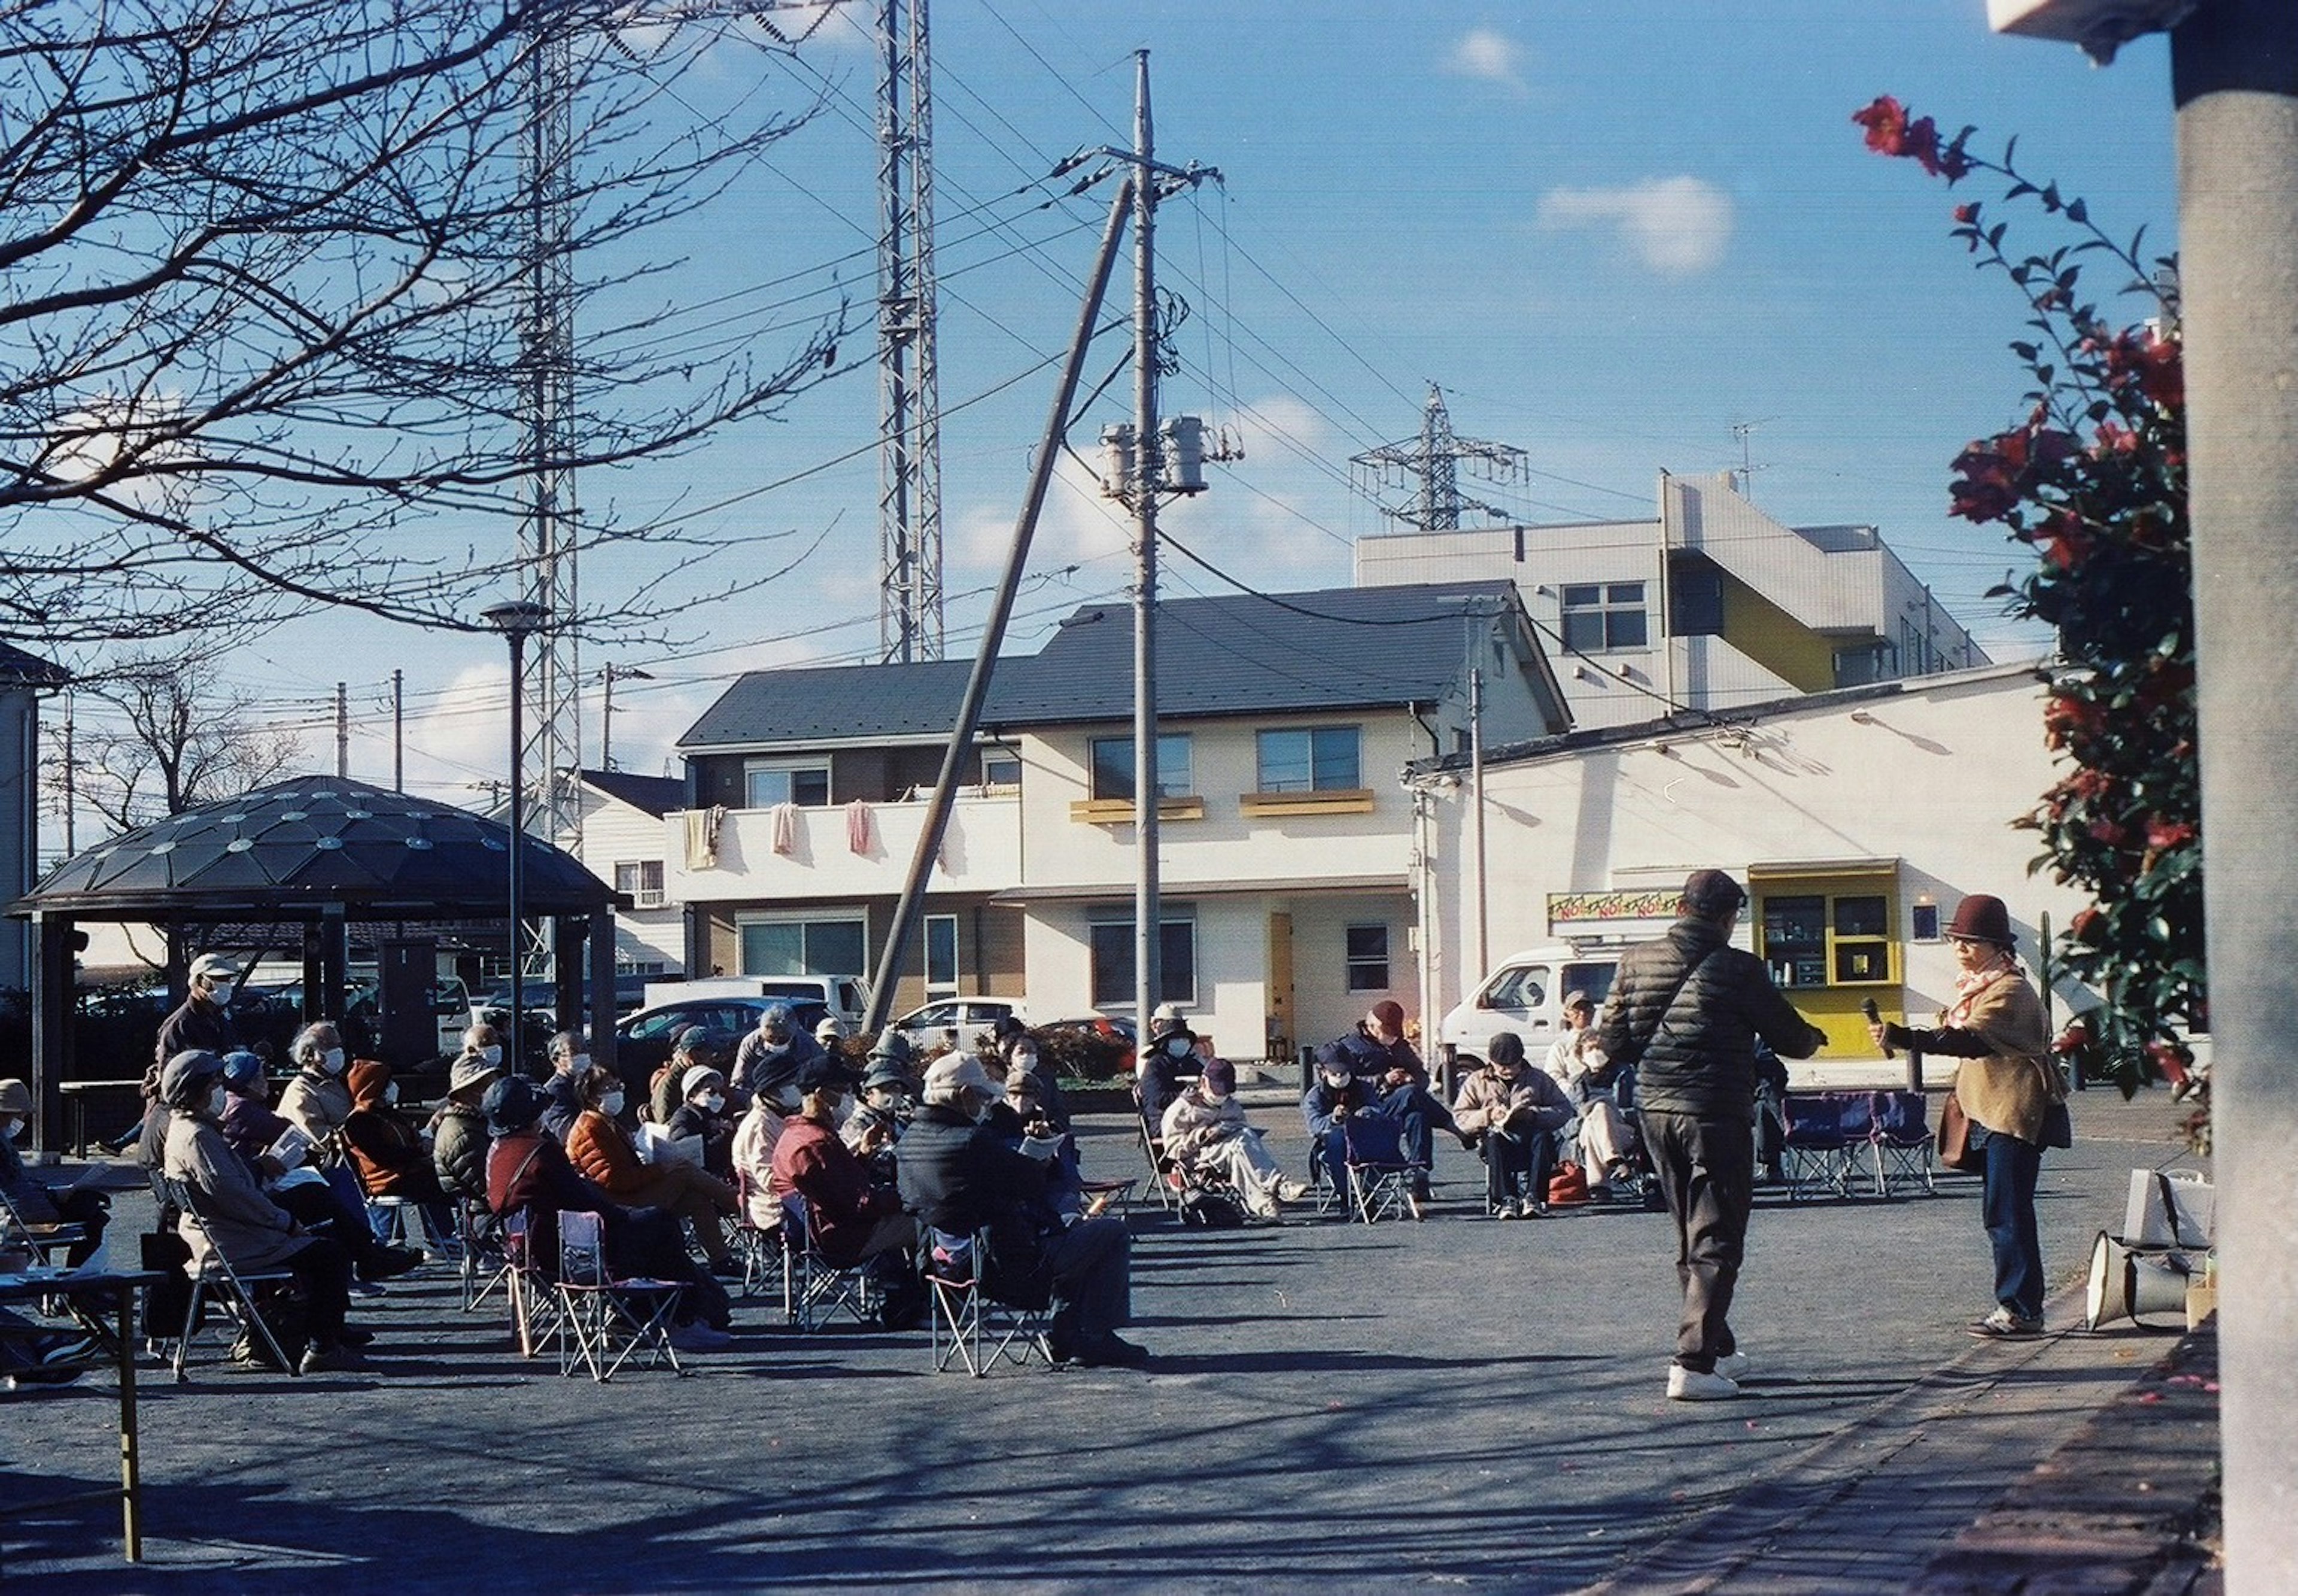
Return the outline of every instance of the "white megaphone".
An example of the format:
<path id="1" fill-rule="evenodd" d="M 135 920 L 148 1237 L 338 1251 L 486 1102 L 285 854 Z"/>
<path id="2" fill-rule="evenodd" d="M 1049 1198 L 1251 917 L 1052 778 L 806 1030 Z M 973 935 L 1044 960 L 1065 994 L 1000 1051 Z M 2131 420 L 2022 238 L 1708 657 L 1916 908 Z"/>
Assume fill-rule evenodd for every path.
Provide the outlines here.
<path id="1" fill-rule="evenodd" d="M 2097 1235 L 2090 1258 L 2084 1328 L 2088 1331 L 2126 1318 L 2143 1327 L 2145 1315 L 2178 1315 L 2174 1327 L 2183 1329 L 2189 1269 L 2180 1254 L 2156 1250 L 2137 1251 L 2103 1230 Z"/>

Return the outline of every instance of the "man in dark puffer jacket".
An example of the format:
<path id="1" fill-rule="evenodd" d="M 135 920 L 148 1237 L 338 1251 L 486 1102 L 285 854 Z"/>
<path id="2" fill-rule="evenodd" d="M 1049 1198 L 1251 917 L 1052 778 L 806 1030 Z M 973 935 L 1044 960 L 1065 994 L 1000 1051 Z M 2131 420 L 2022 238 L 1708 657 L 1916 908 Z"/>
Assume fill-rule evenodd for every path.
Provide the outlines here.
<path id="1" fill-rule="evenodd" d="M 1778 992 L 1762 960 L 1728 942 L 1747 896 L 1737 881 L 1722 871 L 1700 870 L 1688 878 L 1679 906 L 1680 918 L 1663 939 L 1626 951 L 1599 1022 L 1599 1045 L 1616 1063 L 1633 1064 L 1644 1137 L 1679 1238 L 1678 1269 L 1685 1302 L 1667 1393 L 1674 1400 L 1714 1400 L 1736 1396 L 1748 1360 L 1736 1347 L 1727 1318 L 1743 1253 L 1754 1176 L 1755 1041 L 1758 1036 L 1786 1058 L 1808 1058 L 1826 1039 Z"/>

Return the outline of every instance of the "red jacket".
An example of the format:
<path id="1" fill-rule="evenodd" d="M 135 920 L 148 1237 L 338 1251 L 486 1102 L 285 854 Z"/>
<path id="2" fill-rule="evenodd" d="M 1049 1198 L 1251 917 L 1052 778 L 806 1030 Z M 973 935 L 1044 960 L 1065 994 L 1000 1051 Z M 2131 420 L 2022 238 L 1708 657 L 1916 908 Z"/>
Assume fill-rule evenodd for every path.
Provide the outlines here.
<path id="1" fill-rule="evenodd" d="M 779 1186 L 802 1195 L 812 1206 L 816 1246 L 834 1265 L 853 1261 L 875 1229 L 880 1218 L 901 1211 L 900 1198 L 893 1187 L 876 1184 L 866 1167 L 833 1130 L 806 1117 L 790 1118 L 774 1147 L 773 1172 Z"/>

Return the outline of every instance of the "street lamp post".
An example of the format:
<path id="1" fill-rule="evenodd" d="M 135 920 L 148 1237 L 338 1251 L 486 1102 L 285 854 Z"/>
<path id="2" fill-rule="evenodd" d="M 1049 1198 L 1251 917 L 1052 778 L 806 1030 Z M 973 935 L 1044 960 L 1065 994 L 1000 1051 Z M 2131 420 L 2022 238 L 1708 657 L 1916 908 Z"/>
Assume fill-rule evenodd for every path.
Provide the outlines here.
<path id="1" fill-rule="evenodd" d="M 507 600 L 484 609 L 483 618 L 508 639 L 510 662 L 510 732 L 509 838 L 508 879 L 508 939 L 510 959 L 510 1005 L 507 1053 L 514 1071 L 524 1071 L 523 900 L 522 843 L 525 820 L 523 761 L 524 651 L 526 639 L 547 624 L 550 613 L 546 607 L 529 600 Z"/>

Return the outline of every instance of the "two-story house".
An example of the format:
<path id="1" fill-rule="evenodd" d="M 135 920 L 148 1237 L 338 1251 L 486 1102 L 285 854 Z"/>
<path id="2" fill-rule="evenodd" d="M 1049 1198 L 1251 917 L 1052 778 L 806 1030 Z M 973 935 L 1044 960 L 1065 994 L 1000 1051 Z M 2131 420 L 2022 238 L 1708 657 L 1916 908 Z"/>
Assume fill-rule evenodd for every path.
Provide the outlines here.
<path id="1" fill-rule="evenodd" d="M 685 970 L 683 915 L 666 892 L 667 858 L 664 816 L 687 807 L 685 780 L 587 768 L 575 773 L 575 798 L 581 822 L 577 833 L 558 839 L 631 905 L 616 913 L 616 968 L 627 976 L 675 974 Z"/>
<path id="2" fill-rule="evenodd" d="M 1555 734 L 1569 724 L 1561 691 L 1512 584 L 1502 581 L 1170 600 L 1160 604 L 1159 704 L 1162 991 L 1237 1058 L 1336 1034 L 1382 996 L 1418 1010 L 1412 885 L 1417 811 L 1398 779 L 1405 764 L 1467 746 L 1474 696 L 1489 740 Z M 735 683 L 682 740 L 697 809 L 675 817 L 671 890 L 687 904 L 695 972 L 846 973 L 869 971 L 885 934 L 968 667 L 949 663 L 756 673 Z M 1083 606 L 1037 655 L 1002 659 L 925 908 L 925 933 L 895 1008 L 947 992 L 1023 996 L 1037 1021 L 1133 1007 L 1133 640 L 1128 607 Z"/>
<path id="3" fill-rule="evenodd" d="M 1361 538 L 1355 550 L 1360 584 L 1503 578 L 1514 581 L 1552 654 L 1577 726 L 1638 724 L 1677 707 L 1715 713 L 1800 694 L 1985 666 L 1988 657 L 1870 525 L 1786 526 L 1753 505 L 1725 475 L 1661 478 L 1657 517 L 1567 525 L 1400 532 Z"/>

